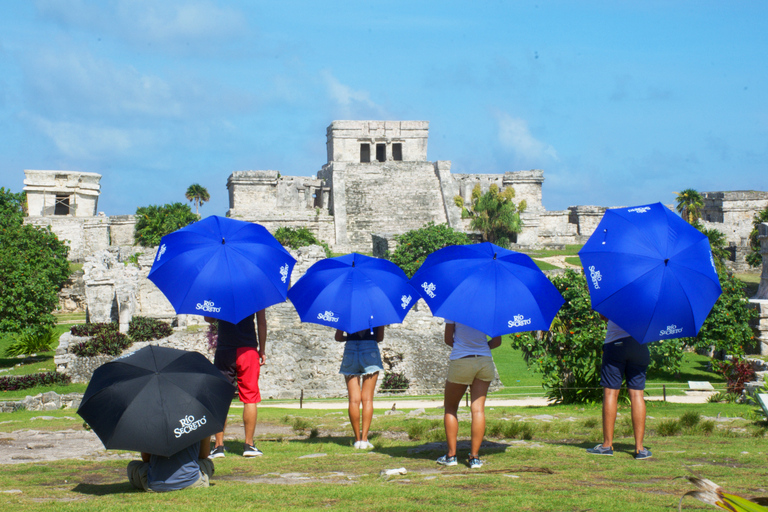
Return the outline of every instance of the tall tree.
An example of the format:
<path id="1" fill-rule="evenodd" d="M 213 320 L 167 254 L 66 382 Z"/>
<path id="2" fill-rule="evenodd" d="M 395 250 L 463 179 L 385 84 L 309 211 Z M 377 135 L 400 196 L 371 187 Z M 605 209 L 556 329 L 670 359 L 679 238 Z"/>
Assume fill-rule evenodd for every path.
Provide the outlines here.
<path id="1" fill-rule="evenodd" d="M 159 245 L 162 237 L 191 223 L 197 221 L 199 217 L 192 212 L 188 204 L 178 202 L 161 206 L 152 205 L 137 208 L 136 213 L 135 237 L 136 244 L 145 247 L 154 247 Z"/>
<path id="2" fill-rule="evenodd" d="M 506 248 L 515 239 L 517 234 L 522 232 L 523 224 L 520 215 L 526 208 L 526 202 L 522 201 L 518 204 L 514 203 L 515 191 L 512 187 L 507 187 L 501 192 L 496 184 L 492 184 L 486 194 L 479 194 L 479 187 L 475 187 L 473 194 L 473 204 L 472 209 L 474 214 L 471 222 L 470 227 L 481 232 L 484 240 Z"/>
<path id="3" fill-rule="evenodd" d="M 694 189 L 690 188 L 689 189 L 685 189 L 680 192 L 674 192 L 677 196 L 676 200 L 677 204 L 676 209 L 683 219 L 692 224 L 693 224 L 700 218 L 701 210 L 704 205 L 703 198 L 699 192 Z"/>
<path id="4" fill-rule="evenodd" d="M 34 336 L 41 334 L 53 327 L 55 320 L 52 313 L 58 302 L 58 293 L 69 275 L 68 248 L 48 227 L 43 228 L 23 223 L 26 205 L 25 193 L 14 193 L 0 186 L 0 291 L 0 332 L 27 333 Z"/>
<path id="5" fill-rule="evenodd" d="M 204 203 L 209 201 L 210 196 L 206 188 L 197 183 L 189 186 L 185 194 L 186 199 L 193 203 L 195 206 L 195 213 L 199 216 L 199 207 L 203 205 Z"/>
<path id="6" fill-rule="evenodd" d="M 753 220 L 753 227 L 749 237 L 749 243 L 751 250 L 746 259 L 750 266 L 759 267 L 762 263 L 762 259 L 760 243 L 758 236 L 758 226 L 762 223 L 768 223 L 768 207 L 767 207 L 756 214 Z"/>

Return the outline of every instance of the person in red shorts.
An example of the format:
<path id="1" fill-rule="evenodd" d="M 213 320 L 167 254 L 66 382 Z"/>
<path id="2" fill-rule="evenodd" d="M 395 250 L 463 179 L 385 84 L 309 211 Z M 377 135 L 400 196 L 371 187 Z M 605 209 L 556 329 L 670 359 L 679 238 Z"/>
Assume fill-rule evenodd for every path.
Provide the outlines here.
<path id="1" fill-rule="evenodd" d="M 232 384 L 237 384 L 240 401 L 243 403 L 243 417 L 245 436 L 243 457 L 255 457 L 263 454 L 254 444 L 254 435 L 257 418 L 257 405 L 261 400 L 258 384 L 261 366 L 265 363 L 265 350 L 267 331 L 265 310 L 261 310 L 235 324 L 222 320 L 206 317 L 209 323 L 218 321 L 218 338 L 214 360 L 214 364 Z M 224 440 L 224 431 L 215 434 L 215 443 L 209 458 L 225 457 Z"/>

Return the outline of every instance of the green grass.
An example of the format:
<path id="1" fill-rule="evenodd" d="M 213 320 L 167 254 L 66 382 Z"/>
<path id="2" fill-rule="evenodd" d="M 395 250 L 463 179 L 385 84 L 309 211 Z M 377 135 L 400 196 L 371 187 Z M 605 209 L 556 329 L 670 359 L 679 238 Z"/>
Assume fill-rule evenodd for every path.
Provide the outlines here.
<path id="1" fill-rule="evenodd" d="M 570 245 L 566 245 L 564 250 L 559 250 L 547 249 L 531 251 L 524 251 L 533 258 L 537 257 L 544 258 L 542 257 L 559 256 L 576 256 L 578 252 L 583 246 L 583 244 L 576 244 L 572 245 L 568 244 Z"/>
<path id="2" fill-rule="evenodd" d="M 742 273 L 734 274 L 735 277 L 746 285 L 745 290 L 747 297 L 751 297 L 756 295 L 761 279 L 761 273 L 748 273 L 750 274 Z"/>
<path id="3" fill-rule="evenodd" d="M 211 487 L 165 494 L 134 491 L 126 481 L 126 461 L 95 458 L 3 465 L 4 477 L 0 492 L 0 509 L 32 511 L 150 510 L 217 511 L 240 510 L 316 510 L 365 511 L 522 510 L 526 511 L 581 510 L 628 510 L 644 512 L 676 510 L 679 498 L 693 487 L 678 477 L 692 473 L 716 482 L 729 492 L 750 496 L 766 496 L 766 433 L 752 417 L 751 407 L 728 404 L 681 404 L 648 403 L 646 443 L 655 456 L 646 462 L 633 460 L 629 407 L 620 404 L 614 457 L 590 456 L 584 450 L 601 441 L 600 406 L 553 406 L 542 408 L 487 408 L 487 436 L 481 455 L 486 465 L 473 471 L 463 464 L 467 448 L 460 442 L 458 467 L 439 467 L 433 461 L 446 450 L 441 441 L 441 409 L 430 409 L 418 417 L 375 415 L 370 438 L 376 449 L 371 452 L 353 451 L 351 431 L 344 411 L 259 408 L 259 423 L 266 431 L 255 442 L 266 455 L 252 460 L 242 459 L 242 428 L 236 413 L 230 415 L 230 431 L 239 438 L 227 442 L 228 456 L 215 461 L 216 470 Z M 0 433 L 27 429 L 82 430 L 82 421 L 68 410 L 43 413 L 60 419 L 43 422 L 31 420 L 43 414 L 26 411 L 0 414 Z M 288 416 L 319 427 L 316 438 L 307 433 L 274 434 Z M 469 410 L 460 409 L 460 441 L 469 436 Z M 382 469 L 405 467 L 407 474 L 381 478 Z M 685 498 L 684 510 L 711 510 L 693 499 Z M 702 419 L 697 423 L 691 421 L 692 412 Z M 311 454 L 324 454 L 315 458 L 300 458 Z M 718 416 L 730 421 L 714 422 Z M 409 432 L 420 438 L 411 440 Z"/>
<path id="4" fill-rule="evenodd" d="M 581 259 L 577 256 L 570 256 L 565 258 L 565 262 L 571 265 L 582 267 Z"/>
<path id="5" fill-rule="evenodd" d="M 533 259 L 534 263 L 539 267 L 539 269 L 543 271 L 557 269 L 561 267 L 559 267 L 548 262 L 536 259 Z"/>

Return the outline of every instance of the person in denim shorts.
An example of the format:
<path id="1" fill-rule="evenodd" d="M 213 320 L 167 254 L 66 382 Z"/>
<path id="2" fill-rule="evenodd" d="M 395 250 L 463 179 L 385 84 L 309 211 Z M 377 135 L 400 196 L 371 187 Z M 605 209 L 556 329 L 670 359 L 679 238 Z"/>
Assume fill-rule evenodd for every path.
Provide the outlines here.
<path id="1" fill-rule="evenodd" d="M 373 414 L 373 397 L 379 372 L 384 370 L 378 344 L 384 337 L 384 325 L 354 333 L 346 333 L 337 329 L 335 336 L 336 341 L 346 342 L 340 372 L 345 377 L 349 399 L 349 416 L 355 437 L 354 449 L 369 449 L 374 447 L 368 440 L 368 434 Z M 360 414 L 361 402 L 362 404 L 362 429 Z"/>
<path id="2" fill-rule="evenodd" d="M 486 425 L 484 411 L 487 392 L 496 372 L 491 350 L 501 345 L 501 337 L 497 336 L 489 340 L 485 334 L 471 327 L 446 320 L 444 336 L 445 343 L 452 348 L 445 386 L 444 407 L 444 422 L 448 449 L 448 453 L 437 459 L 438 464 L 449 466 L 457 465 L 458 408 L 462 397 L 469 386 L 471 398 L 471 449 L 467 461 L 470 468 L 479 468 L 484 464 L 479 458 L 479 451 L 484 435 Z"/>
<path id="3" fill-rule="evenodd" d="M 634 458 L 640 460 L 649 458 L 653 455 L 643 444 L 646 415 L 644 392 L 647 369 L 650 363 L 650 352 L 647 344 L 641 344 L 613 322 L 608 319 L 601 369 L 601 385 L 604 389 L 602 413 L 603 433 L 604 438 L 603 443 L 587 450 L 588 453 L 599 455 L 613 455 L 613 441 L 619 394 L 625 378 L 631 404 L 631 413 L 635 443 Z"/>

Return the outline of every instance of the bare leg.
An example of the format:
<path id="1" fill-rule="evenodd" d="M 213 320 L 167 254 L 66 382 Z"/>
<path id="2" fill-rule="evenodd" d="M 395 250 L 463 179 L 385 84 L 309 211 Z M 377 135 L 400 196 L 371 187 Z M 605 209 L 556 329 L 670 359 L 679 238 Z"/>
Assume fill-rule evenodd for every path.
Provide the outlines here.
<path id="1" fill-rule="evenodd" d="M 447 455 L 452 457 L 456 455 L 456 450 L 458 430 L 458 425 L 457 412 L 462 397 L 466 391 L 468 385 L 459 384 L 446 381 L 444 397 L 444 421 L 448 451 Z"/>
<path id="2" fill-rule="evenodd" d="M 245 436 L 245 444 L 253 445 L 255 428 L 257 421 L 257 403 L 245 403 L 243 411 L 243 417 Z"/>
<path id="3" fill-rule="evenodd" d="M 224 445 L 224 430 L 223 431 L 215 434 L 214 439 L 214 448 L 219 447 Z M 224 429 L 227 429 L 226 428 L 226 422 L 225 420 Z"/>
<path id="4" fill-rule="evenodd" d="M 631 404 L 631 412 L 633 427 L 635 442 L 635 452 L 637 453 L 643 449 L 643 443 L 645 427 L 646 413 L 646 407 L 643 390 L 636 390 L 630 389 L 629 393 Z"/>
<path id="5" fill-rule="evenodd" d="M 352 426 L 356 442 L 361 440 L 360 425 L 360 410 L 361 396 L 360 377 L 352 375 L 354 376 L 345 376 L 348 392 L 349 400 L 348 411 L 350 422 Z"/>
<path id="6" fill-rule="evenodd" d="M 617 410 L 618 398 L 620 390 L 614 389 L 604 388 L 604 396 L 602 408 L 602 418 L 604 439 L 602 447 L 613 447 L 613 442 L 615 425 L 615 421 L 617 416 Z"/>
<path id="7" fill-rule="evenodd" d="M 362 405 L 362 430 L 360 439 L 364 441 L 368 441 L 368 433 L 372 421 L 373 411 L 373 397 L 378 376 L 378 372 L 362 376 L 362 391 L 361 395 Z"/>
<path id="8" fill-rule="evenodd" d="M 491 382 L 479 380 L 476 377 L 470 387 L 471 401 L 471 413 L 472 417 L 471 430 L 471 448 L 470 457 L 478 457 L 481 444 L 484 436 L 486 425 L 484 410 L 487 393 Z"/>

